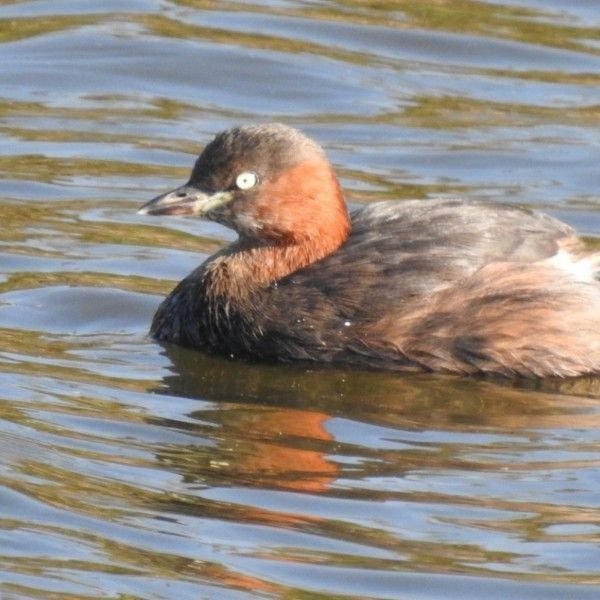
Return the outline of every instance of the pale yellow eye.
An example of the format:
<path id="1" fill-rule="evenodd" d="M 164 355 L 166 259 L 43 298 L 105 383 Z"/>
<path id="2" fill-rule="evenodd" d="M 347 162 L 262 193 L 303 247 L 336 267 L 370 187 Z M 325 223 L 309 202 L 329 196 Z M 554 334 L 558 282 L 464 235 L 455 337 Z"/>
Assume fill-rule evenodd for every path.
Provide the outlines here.
<path id="1" fill-rule="evenodd" d="M 237 187 L 241 190 L 247 190 L 255 186 L 258 181 L 258 176 L 254 173 L 250 171 L 246 171 L 239 174 L 236 178 L 235 182 Z"/>

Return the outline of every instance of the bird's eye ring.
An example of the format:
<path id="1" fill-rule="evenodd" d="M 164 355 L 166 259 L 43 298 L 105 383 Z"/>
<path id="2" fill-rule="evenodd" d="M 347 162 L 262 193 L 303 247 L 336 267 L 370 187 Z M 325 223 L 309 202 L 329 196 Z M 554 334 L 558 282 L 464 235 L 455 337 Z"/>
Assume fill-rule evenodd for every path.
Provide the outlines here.
<path id="1" fill-rule="evenodd" d="M 235 183 L 238 189 L 243 190 L 247 190 L 255 186 L 258 182 L 258 176 L 254 172 L 248 171 L 244 171 L 236 177 Z"/>

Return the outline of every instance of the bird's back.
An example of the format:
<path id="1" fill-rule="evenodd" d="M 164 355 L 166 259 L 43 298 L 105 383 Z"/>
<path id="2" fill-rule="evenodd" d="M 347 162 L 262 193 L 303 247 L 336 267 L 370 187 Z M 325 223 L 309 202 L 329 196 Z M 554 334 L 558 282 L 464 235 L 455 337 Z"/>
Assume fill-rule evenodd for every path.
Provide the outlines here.
<path id="1" fill-rule="evenodd" d="M 279 358 L 338 361 L 388 368 L 419 368 L 464 372 L 484 371 L 541 375 L 547 368 L 565 375 L 593 361 L 600 364 L 600 286 L 591 273 L 600 260 L 578 255 L 583 251 L 570 227 L 546 215 L 510 206 L 452 200 L 375 203 L 352 214 L 352 232 L 347 242 L 335 253 L 276 282 L 260 298 L 261 353 Z M 552 357 L 552 347 L 557 348 L 557 355 Z"/>

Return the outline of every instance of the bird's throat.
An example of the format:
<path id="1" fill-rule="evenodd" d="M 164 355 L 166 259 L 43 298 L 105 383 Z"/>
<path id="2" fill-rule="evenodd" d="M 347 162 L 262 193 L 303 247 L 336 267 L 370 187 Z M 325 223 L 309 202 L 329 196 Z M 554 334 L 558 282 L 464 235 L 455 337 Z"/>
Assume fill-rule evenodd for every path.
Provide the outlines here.
<path id="1" fill-rule="evenodd" d="M 343 240 L 332 241 L 328 244 L 321 240 L 312 242 L 306 240 L 303 244 L 250 246 L 238 242 L 229 247 L 224 253 L 214 259 L 208 266 L 205 272 L 206 291 L 212 296 L 244 299 L 254 291 L 266 287 L 336 251 Z"/>

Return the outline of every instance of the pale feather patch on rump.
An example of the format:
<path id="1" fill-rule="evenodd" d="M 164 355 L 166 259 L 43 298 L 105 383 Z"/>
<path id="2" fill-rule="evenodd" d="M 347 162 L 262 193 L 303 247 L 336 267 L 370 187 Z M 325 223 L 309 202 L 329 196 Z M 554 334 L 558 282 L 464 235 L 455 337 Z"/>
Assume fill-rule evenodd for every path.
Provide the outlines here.
<path id="1" fill-rule="evenodd" d="M 567 237 L 557 241 L 558 249 L 556 254 L 548 259 L 548 263 L 555 267 L 564 271 L 574 279 L 583 283 L 593 283 L 600 280 L 600 252 L 590 252 L 586 251 L 585 244 L 579 239 L 575 237 Z"/>

